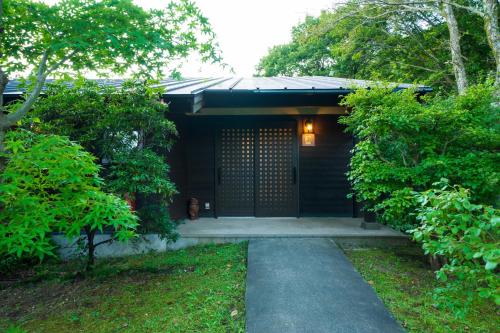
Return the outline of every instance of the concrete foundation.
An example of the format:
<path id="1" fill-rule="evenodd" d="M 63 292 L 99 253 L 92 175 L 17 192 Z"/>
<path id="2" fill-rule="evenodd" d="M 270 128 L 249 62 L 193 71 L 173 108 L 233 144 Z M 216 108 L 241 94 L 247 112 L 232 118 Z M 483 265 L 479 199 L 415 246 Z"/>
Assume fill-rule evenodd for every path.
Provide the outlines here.
<path id="1" fill-rule="evenodd" d="M 372 247 L 385 247 L 406 245 L 410 243 L 408 236 L 383 225 L 376 229 L 365 229 L 361 227 L 363 220 L 354 218 L 327 217 L 290 218 L 225 218 L 216 219 L 204 218 L 193 221 L 188 220 L 178 226 L 179 239 L 174 243 L 169 243 L 155 234 L 148 234 L 127 242 L 114 242 L 101 245 L 96 248 L 96 257 L 114 257 L 145 253 L 153 251 L 157 252 L 181 249 L 199 244 L 216 243 L 234 243 L 265 238 L 325 238 L 332 239 L 343 248 Z M 82 253 L 76 243 L 77 239 L 68 239 L 61 235 L 53 235 L 53 239 L 59 247 L 59 254 L 61 258 L 66 259 L 72 258 Z M 100 234 L 95 237 L 96 243 L 110 238 L 108 234 Z"/>

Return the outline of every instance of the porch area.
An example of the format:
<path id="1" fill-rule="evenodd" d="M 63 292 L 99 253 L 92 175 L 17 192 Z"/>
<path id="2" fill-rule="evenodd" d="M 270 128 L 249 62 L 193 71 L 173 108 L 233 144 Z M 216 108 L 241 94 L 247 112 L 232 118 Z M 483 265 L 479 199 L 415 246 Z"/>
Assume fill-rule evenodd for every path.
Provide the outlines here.
<path id="1" fill-rule="evenodd" d="M 201 218 L 193 221 L 185 219 L 177 228 L 180 238 L 175 244 L 180 247 L 198 243 L 219 242 L 233 242 L 261 238 L 330 238 L 335 240 L 338 245 L 345 247 L 379 247 L 409 244 L 409 239 L 407 235 L 383 225 L 378 229 L 367 229 L 361 228 L 362 219 L 347 217 L 307 217 L 295 218 L 291 217 L 281 218 L 230 217 L 222 217 L 218 218 Z"/>

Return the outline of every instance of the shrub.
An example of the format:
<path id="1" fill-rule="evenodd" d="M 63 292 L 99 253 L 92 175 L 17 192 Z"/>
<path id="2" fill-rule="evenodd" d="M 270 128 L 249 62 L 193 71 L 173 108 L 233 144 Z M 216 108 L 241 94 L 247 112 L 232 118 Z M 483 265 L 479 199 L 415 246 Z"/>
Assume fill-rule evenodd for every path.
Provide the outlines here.
<path id="1" fill-rule="evenodd" d="M 175 186 L 168 176 L 169 168 L 164 155 L 171 147 L 177 134 L 175 124 L 165 117 L 169 107 L 161 101 L 162 88 L 153 88 L 144 82 L 134 81 L 124 82 L 120 88 L 105 86 L 90 80 L 78 79 L 69 86 L 61 82 L 50 84 L 45 92 L 47 96 L 35 105 L 31 124 L 25 124 L 40 132 L 64 135 L 77 142 L 94 155 L 100 165 L 100 176 L 104 179 L 106 191 L 122 197 L 129 197 L 135 201 L 141 226 L 138 232 L 157 232 L 168 238 L 174 238 L 175 223 L 171 221 L 166 207 L 176 192 Z M 146 209 L 152 209 L 161 216 L 152 216 Z"/>
<path id="2" fill-rule="evenodd" d="M 102 181 L 98 176 L 99 167 L 94 163 L 94 157 L 78 145 L 61 136 L 53 135 L 38 135 L 22 130 L 8 133 L 6 138 L 7 164 L 1 176 L 0 187 L 0 253 L 13 254 L 19 257 L 26 256 L 36 256 L 42 259 L 46 256 L 54 254 L 55 246 L 51 243 L 49 235 L 53 232 L 60 232 L 71 238 L 79 237 L 83 230 L 87 238 L 89 267 L 93 264 L 95 247 L 94 236 L 97 231 L 103 232 L 105 229 L 111 232 L 111 238 L 123 241 L 134 236 L 137 222 L 127 203 L 116 196 L 101 191 Z"/>
<path id="3" fill-rule="evenodd" d="M 171 220 L 168 208 L 168 204 L 175 193 L 177 193 L 175 185 L 170 180 L 167 176 L 169 169 L 169 165 L 159 155 L 148 149 L 139 149 L 121 154 L 117 154 L 109 167 L 109 172 L 106 178 L 108 179 L 106 188 L 113 193 L 127 193 L 130 197 L 135 199 L 138 208 L 136 212 L 140 220 L 140 225 L 137 231 L 142 234 L 151 233 L 158 233 L 162 238 L 175 241 L 178 235 L 175 231 L 176 223 Z"/>
<path id="4" fill-rule="evenodd" d="M 354 134 L 357 140 L 350 165 L 349 178 L 357 199 L 365 203 L 365 208 L 377 212 L 380 220 L 400 230 L 405 231 L 417 225 L 415 211 L 418 204 L 411 193 L 425 191 L 442 178 L 448 178 L 452 184 L 459 184 L 471 190 L 471 201 L 493 204 L 499 191 L 500 179 L 498 166 L 500 162 L 500 126 L 498 122 L 499 108 L 492 103 L 495 89 L 492 85 L 478 85 L 469 88 L 465 95 L 445 97 L 418 97 L 416 93 L 410 89 L 396 92 L 391 88 L 361 89 L 345 97 L 344 104 L 353 108 L 348 116 L 341 117 L 340 122 L 347 126 L 346 130 Z"/>
<path id="5" fill-rule="evenodd" d="M 446 180 L 436 185 L 441 188 L 426 191 L 416 196 L 419 204 L 417 220 L 422 223 L 419 227 L 411 231 L 415 240 L 422 243 L 423 248 L 428 255 L 445 257 L 446 261 L 445 265 L 437 272 L 437 278 L 444 286 L 436 290 L 436 297 L 441 305 L 452 309 L 459 315 L 463 315 L 472 301 L 478 297 L 492 300 L 500 306 L 500 285 L 497 266 L 500 260 L 500 211 L 489 206 L 471 203 L 471 195 L 469 191 L 459 186 L 449 186 Z"/>
<path id="6" fill-rule="evenodd" d="M 169 167 L 159 155 L 148 149 L 139 149 L 125 152 L 121 154 L 117 154 L 111 162 L 107 179 L 106 187 L 113 193 L 128 193 L 133 196 L 136 192 L 145 195 L 155 195 L 161 197 L 164 201 L 168 201 L 177 192 L 174 184 L 166 176 L 169 171 Z"/>
<path id="7" fill-rule="evenodd" d="M 178 234 L 175 230 L 177 225 L 170 217 L 168 207 L 159 200 L 155 200 L 152 196 L 147 198 L 147 203 L 141 205 L 136 214 L 140 217 L 141 222 L 138 228 L 138 232 L 141 234 L 156 233 L 163 239 L 170 241 L 176 241 L 178 238 Z"/>

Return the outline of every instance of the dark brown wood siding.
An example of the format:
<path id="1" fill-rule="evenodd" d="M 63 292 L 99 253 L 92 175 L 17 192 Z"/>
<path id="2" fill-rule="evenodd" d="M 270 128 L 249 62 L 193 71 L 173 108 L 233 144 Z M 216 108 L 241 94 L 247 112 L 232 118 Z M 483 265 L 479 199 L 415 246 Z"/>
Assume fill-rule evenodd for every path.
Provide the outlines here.
<path id="1" fill-rule="evenodd" d="M 179 135 L 170 152 L 167 153 L 167 160 L 170 166 L 170 171 L 169 175 L 171 180 L 175 183 L 178 193 L 174 197 L 172 202 L 170 205 L 170 214 L 172 219 L 182 219 L 186 217 L 187 211 L 187 170 L 186 151 L 188 134 L 186 126 L 187 126 L 186 116 L 182 115 L 173 115 L 169 115 L 169 119 L 175 122 Z"/>
<path id="2" fill-rule="evenodd" d="M 346 197 L 350 192 L 350 186 L 346 174 L 353 142 L 351 136 L 343 132 L 343 127 L 338 122 L 338 116 L 326 115 L 313 117 L 314 131 L 316 135 L 316 147 L 300 147 L 299 151 L 300 181 L 300 216 L 353 216 L 353 200 Z"/>
<path id="3" fill-rule="evenodd" d="M 183 115 L 178 115 L 169 117 L 175 122 L 180 136 L 169 154 L 167 159 L 171 167 L 170 177 L 175 183 L 179 193 L 175 196 L 170 208 L 171 217 L 178 219 L 187 217 L 188 203 L 190 198 L 194 197 L 199 200 L 200 208 L 200 216 L 209 217 L 214 217 L 214 135 L 214 123 L 213 119 L 196 117 Z M 209 209 L 205 209 L 205 203 L 209 203 Z"/>
<path id="4" fill-rule="evenodd" d="M 188 188 L 188 198 L 193 197 L 199 200 L 200 206 L 200 216 L 214 217 L 214 205 L 215 201 L 214 196 L 215 192 L 214 187 L 214 160 L 215 156 L 214 145 L 214 125 L 212 119 L 199 117 L 188 117 L 189 122 L 188 131 L 187 156 Z M 205 209 L 206 202 L 210 205 L 210 209 Z"/>
<path id="5" fill-rule="evenodd" d="M 271 121 L 283 120 L 296 121 L 298 125 L 298 139 L 300 143 L 301 123 L 299 117 L 283 116 L 269 116 L 259 117 L 233 116 L 229 117 L 209 116 L 188 116 L 180 115 L 172 119 L 177 123 L 179 138 L 169 155 L 168 159 L 171 166 L 171 177 L 176 184 L 180 193 L 175 198 L 171 206 L 171 215 L 176 218 L 183 218 L 187 216 L 187 206 L 189 198 L 194 197 L 200 201 L 200 216 L 214 217 L 216 209 L 215 190 L 215 129 L 222 124 L 244 125 L 265 123 Z M 343 127 L 338 124 L 338 116 L 328 115 L 322 115 L 313 117 L 316 136 L 316 147 L 299 147 L 299 207 L 301 216 L 353 216 L 353 200 L 347 198 L 350 188 L 346 175 L 352 146 L 352 137 L 343 132 Z M 209 203 L 210 208 L 205 210 L 205 203 Z"/>

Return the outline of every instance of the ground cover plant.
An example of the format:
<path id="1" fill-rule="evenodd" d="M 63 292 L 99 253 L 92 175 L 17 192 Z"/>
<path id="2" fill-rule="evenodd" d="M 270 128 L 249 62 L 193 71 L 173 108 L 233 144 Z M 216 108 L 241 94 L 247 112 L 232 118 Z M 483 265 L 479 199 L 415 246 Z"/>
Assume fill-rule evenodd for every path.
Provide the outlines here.
<path id="1" fill-rule="evenodd" d="M 403 247 L 405 248 L 379 249 L 345 250 L 347 255 L 355 267 L 369 284 L 374 288 L 378 295 L 394 316 L 408 332 L 423 333 L 463 333 L 467 332 L 482 333 L 496 332 L 498 328 L 498 308 L 483 299 L 478 298 L 471 304 L 468 314 L 463 318 L 456 317 L 453 312 L 436 307 L 433 295 L 433 290 L 440 286 L 429 266 L 428 261 L 422 250 L 417 247 Z"/>
<path id="2" fill-rule="evenodd" d="M 437 184 L 440 188 L 428 190 L 416 196 L 421 205 L 418 211 L 419 227 L 411 231 L 415 240 L 421 243 L 425 253 L 433 257 L 432 264 L 436 261 L 443 261 L 438 264 L 436 276 L 443 285 L 436 289 L 436 299 L 439 304 L 456 311 L 457 315 L 463 316 L 473 302 L 478 298 L 487 299 L 493 303 L 500 304 L 500 283 L 497 267 L 500 260 L 500 211 L 490 206 L 471 203 L 470 191 L 458 186 L 450 186 L 445 180 Z"/>
<path id="3" fill-rule="evenodd" d="M 15 327 L 20 328 L 19 332 L 217 332 L 244 332 L 245 320 L 244 295 L 246 270 L 246 243 L 234 244 L 198 246 L 183 250 L 133 256 L 122 258 L 98 260 L 93 271 L 82 276 L 76 268 L 81 262 L 47 263 L 30 268 L 21 281 L 11 281 L 7 284 L 5 275 L 0 286 L 0 331 Z"/>

